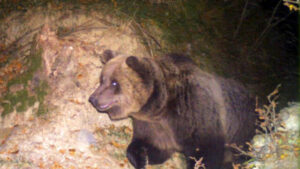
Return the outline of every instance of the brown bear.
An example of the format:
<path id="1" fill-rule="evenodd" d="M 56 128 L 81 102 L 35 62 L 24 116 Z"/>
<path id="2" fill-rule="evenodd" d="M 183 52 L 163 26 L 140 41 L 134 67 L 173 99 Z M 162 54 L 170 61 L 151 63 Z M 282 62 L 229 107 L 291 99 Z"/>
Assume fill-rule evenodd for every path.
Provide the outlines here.
<path id="1" fill-rule="evenodd" d="M 217 169 L 224 168 L 225 150 L 225 144 L 230 143 L 242 144 L 249 140 L 254 134 L 255 120 L 255 115 L 254 110 L 255 106 L 254 101 L 243 86 L 235 81 L 222 78 L 205 72 L 199 69 L 193 61 L 187 57 L 176 54 L 170 54 L 158 59 L 144 57 L 126 56 L 119 56 L 108 50 L 104 52 L 101 58 L 104 65 L 100 78 L 100 85 L 89 98 L 90 103 L 100 112 L 104 112 L 108 114 L 111 120 L 117 120 L 127 118 L 131 118 L 133 122 L 133 137 L 131 142 L 127 149 L 127 157 L 132 165 L 137 169 L 142 169 L 148 164 L 160 164 L 166 161 L 175 152 L 179 152 L 185 155 L 187 162 L 187 168 L 191 169 L 195 166 L 195 161 L 189 157 L 202 158 L 207 169 Z"/>

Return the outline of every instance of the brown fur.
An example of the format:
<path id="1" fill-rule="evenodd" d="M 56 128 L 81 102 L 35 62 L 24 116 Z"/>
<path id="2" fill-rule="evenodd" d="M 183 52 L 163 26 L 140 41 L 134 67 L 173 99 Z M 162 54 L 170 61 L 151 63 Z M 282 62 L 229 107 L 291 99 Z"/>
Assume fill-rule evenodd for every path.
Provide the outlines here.
<path id="1" fill-rule="evenodd" d="M 249 95 L 244 87 L 235 81 L 222 78 L 216 76 L 205 72 L 201 70 L 188 58 L 177 54 L 171 54 L 159 59 L 155 60 L 148 58 L 140 58 L 132 56 L 106 57 L 104 69 L 101 74 L 102 82 L 98 89 L 94 92 L 90 98 L 91 102 L 98 111 L 108 113 L 111 119 L 115 120 L 129 117 L 133 119 L 133 139 L 127 150 L 127 156 L 132 165 L 136 168 L 144 168 L 148 158 L 149 164 L 158 164 L 162 163 L 170 157 L 173 152 L 181 152 L 187 157 L 188 167 L 193 169 L 194 161 L 189 159 L 188 157 L 192 156 L 197 158 L 204 157 L 204 162 L 207 168 L 221 169 L 223 164 L 226 143 L 232 143 L 243 144 L 253 136 L 254 132 L 254 125 L 255 121 L 254 110 L 254 101 Z M 113 82 L 118 82 L 119 88 L 115 87 L 116 83 Z"/>

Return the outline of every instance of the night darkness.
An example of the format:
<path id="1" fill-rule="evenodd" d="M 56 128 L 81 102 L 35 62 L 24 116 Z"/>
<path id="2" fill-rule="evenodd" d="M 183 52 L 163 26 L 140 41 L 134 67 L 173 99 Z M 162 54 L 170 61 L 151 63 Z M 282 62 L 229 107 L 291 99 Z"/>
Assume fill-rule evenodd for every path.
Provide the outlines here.
<path id="1" fill-rule="evenodd" d="M 226 168 L 240 169 L 245 168 L 299 169 L 300 72 L 299 19 L 300 11 L 290 10 L 291 6 L 287 7 L 284 0 L 0 0 L 0 168 L 18 168 L 22 169 L 35 168 L 98 168 L 127 169 L 139 164 L 137 168 L 162 169 L 185 169 L 188 160 L 190 168 L 194 168 L 194 160 L 176 153 L 170 160 L 164 162 L 174 151 L 195 153 L 201 169 L 202 154 L 216 153 L 209 159 L 213 167 L 217 158 L 221 166 L 227 160 Z M 87 101 L 100 83 L 99 91 L 94 95 L 107 94 L 101 98 L 103 102 L 93 99 L 93 106 L 105 109 L 105 113 L 100 113 Z M 235 149 L 234 153 L 244 154 L 243 160 L 250 159 L 247 163 L 238 162 L 235 166 L 231 163 L 233 154 L 227 153 L 227 147 Z M 241 152 L 241 146 L 229 145 L 229 139 L 240 138 L 247 144 Z M 155 157 L 153 164 L 160 163 L 152 167 L 148 165 L 149 157 Z M 103 69 L 109 76 L 98 80 Z M 115 119 L 126 117 L 120 123 L 110 119 L 115 114 Z M 105 66 L 104 59 L 116 59 Z M 119 55 L 128 56 L 134 60 L 120 58 Z M 130 158 L 126 152 L 130 146 Z M 294 2 L 300 0 L 287 0 Z"/>
<path id="2" fill-rule="evenodd" d="M 263 10 L 271 16 L 275 9 L 276 11 L 275 16 L 278 20 L 282 19 L 282 21 L 275 25 L 272 29 L 279 33 L 273 37 L 274 41 L 278 41 L 281 50 L 284 51 L 283 54 L 278 57 L 278 63 L 276 67 L 278 78 L 280 79 L 282 86 L 281 90 L 282 92 L 282 97 L 279 104 L 281 106 L 285 106 L 288 101 L 290 99 L 290 101 L 299 101 L 300 97 L 300 70 L 299 65 L 300 61 L 299 50 L 299 29 L 300 31 L 299 22 L 299 12 L 295 11 L 291 12 L 288 7 L 283 4 L 281 0 L 273 1 L 275 0 L 261 0 L 260 4 Z M 292 91 L 298 91 L 296 92 L 290 92 Z M 274 24 L 276 21 L 274 19 Z M 289 99 L 286 99 L 287 96 Z"/>
<path id="3" fill-rule="evenodd" d="M 299 12 L 292 12 L 282 3 L 280 3 L 279 7 L 275 15 L 276 17 L 283 18 L 287 18 L 280 22 L 276 28 L 274 28 L 284 35 L 286 39 L 284 43 L 285 50 L 291 54 L 291 56 L 298 57 L 299 41 Z M 262 0 L 261 5 L 265 11 L 266 11 L 271 13 L 274 9 L 276 7 L 277 3 L 282 1 L 280 0 L 275 1 L 273 0 Z"/>

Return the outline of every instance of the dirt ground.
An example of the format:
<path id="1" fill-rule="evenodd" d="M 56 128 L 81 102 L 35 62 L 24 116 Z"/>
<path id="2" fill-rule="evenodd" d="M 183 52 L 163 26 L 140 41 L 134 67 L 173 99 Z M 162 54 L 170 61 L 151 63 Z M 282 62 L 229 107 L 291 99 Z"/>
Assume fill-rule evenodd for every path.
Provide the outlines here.
<path id="1" fill-rule="evenodd" d="M 126 148 L 130 141 L 132 133 L 130 119 L 117 122 L 111 122 L 107 115 L 98 113 L 88 102 L 88 98 L 98 84 L 99 75 L 102 67 L 99 56 L 106 48 L 125 54 L 133 54 L 139 56 L 148 56 L 152 55 L 141 42 L 140 36 L 130 22 L 126 23 L 107 16 L 103 16 L 100 12 L 92 12 L 88 15 L 78 12 L 69 11 L 52 13 L 41 9 L 36 9 L 22 13 L 15 12 L 4 20 L 0 26 L 2 37 L 1 42 L 5 47 L 3 54 L 13 53 L 13 59 L 9 58 L 8 63 L 20 63 L 20 69 L 5 66 L 1 67 L 1 77 L 10 79 L 22 77 L 32 64 L 27 64 L 26 60 L 35 52 L 42 58 L 42 67 L 33 72 L 33 77 L 24 83 L 15 83 L 8 88 L 3 83 L 1 93 L 17 93 L 24 90 L 28 91 L 28 97 L 35 94 L 36 90 L 30 90 L 35 83 L 47 82 L 47 95 L 41 100 L 37 99 L 24 111 L 18 112 L 17 106 L 23 104 L 22 100 L 17 103 L 13 110 L 0 118 L 0 168 L 6 169 L 11 168 L 50 168 L 54 169 L 63 168 L 77 168 L 81 169 L 86 168 L 104 169 L 119 168 L 132 168 L 125 156 Z M 176 154 L 163 166 L 154 166 L 148 168 L 182 168 L 184 163 L 180 155 Z M 36 115 L 43 105 L 46 111 L 40 115 Z M 2 99 L 2 105 L 9 104 L 13 101 Z M 0 115 L 7 110 L 2 106 L 0 110 Z M 8 73 L 12 77 L 8 78 Z"/>
<path id="2" fill-rule="evenodd" d="M 102 67 L 99 56 L 104 50 L 109 49 L 123 54 L 150 57 L 155 57 L 160 48 L 166 48 L 167 43 L 159 38 L 163 36 L 159 28 L 152 24 L 145 26 L 151 29 L 151 34 L 140 25 L 130 18 L 120 20 L 100 10 L 84 10 L 63 8 L 62 3 L 49 3 L 48 7 L 35 7 L 26 11 L 12 12 L 4 18 L 0 19 L 0 169 L 44 169 L 126 169 L 133 168 L 129 163 L 126 157 L 125 152 L 132 136 L 132 128 L 130 119 L 114 122 L 110 121 L 107 115 L 98 113 L 88 102 L 88 98 L 99 84 L 99 77 Z M 287 122 L 279 123 L 275 109 L 277 102 L 271 101 L 270 107 L 264 106 L 259 115 L 264 119 L 273 118 L 267 126 L 265 122 L 263 127 L 270 127 L 269 131 L 274 129 L 276 124 L 280 130 L 269 135 L 264 133 L 255 137 L 251 143 L 254 147 L 252 151 L 248 152 L 253 157 L 247 165 L 249 167 L 264 168 L 273 165 L 279 168 L 296 168 L 300 165 L 295 159 L 299 157 L 299 120 L 294 120 L 300 118 L 299 104 L 292 105 L 282 112 L 296 112 L 294 113 L 282 113 Z M 216 65 L 225 67 L 227 62 L 233 62 L 230 58 L 219 56 L 224 53 L 218 46 L 206 44 L 212 39 L 209 35 L 208 38 L 203 38 L 204 45 L 195 45 L 201 54 L 202 60 L 215 55 Z M 147 169 L 180 169 L 185 168 L 183 156 L 176 154 L 172 158 L 162 165 L 148 166 Z M 249 64 L 242 59 L 227 65 L 229 69 L 243 75 L 239 70 L 230 65 L 237 65 L 244 69 Z M 203 62 L 201 68 L 210 70 L 208 62 Z M 186 53 L 192 52 L 188 43 Z M 286 131 L 283 124 L 293 129 Z M 209 55 L 205 53 L 206 49 L 213 53 Z M 150 1 L 159 3 L 165 1 Z M 115 12 L 120 12 L 117 7 Z M 207 34 L 203 30 L 203 36 Z"/>

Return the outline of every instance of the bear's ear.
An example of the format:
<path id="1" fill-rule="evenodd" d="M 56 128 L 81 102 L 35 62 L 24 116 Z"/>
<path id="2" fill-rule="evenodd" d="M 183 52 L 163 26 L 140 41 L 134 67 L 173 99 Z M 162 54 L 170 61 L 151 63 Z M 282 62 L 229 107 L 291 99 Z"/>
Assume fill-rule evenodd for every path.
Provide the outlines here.
<path id="1" fill-rule="evenodd" d="M 115 57 L 115 53 L 114 55 L 113 51 L 109 50 L 105 50 L 100 57 L 100 59 L 103 65 L 104 64 L 105 64 L 110 60 Z"/>
<path id="2" fill-rule="evenodd" d="M 144 83 L 148 83 L 151 81 L 150 70 L 148 66 L 147 68 L 147 65 L 141 61 L 139 61 L 137 57 L 133 56 L 129 56 L 126 60 L 126 64 L 132 69 L 140 76 Z"/>

